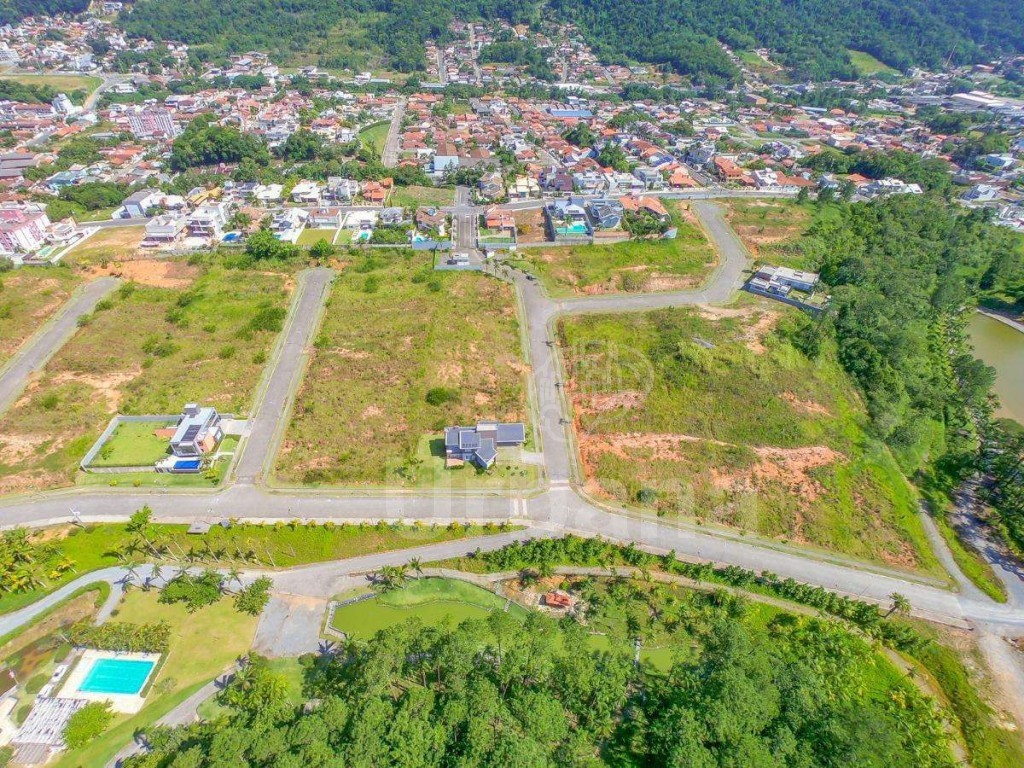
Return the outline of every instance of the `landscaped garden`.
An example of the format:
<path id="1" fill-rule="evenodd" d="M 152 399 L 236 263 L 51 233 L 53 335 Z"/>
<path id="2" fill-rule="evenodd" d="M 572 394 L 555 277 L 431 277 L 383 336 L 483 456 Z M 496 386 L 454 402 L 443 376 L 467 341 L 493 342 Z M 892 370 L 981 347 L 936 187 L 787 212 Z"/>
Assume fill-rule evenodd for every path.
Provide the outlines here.
<path id="1" fill-rule="evenodd" d="M 527 269 L 535 273 L 552 296 L 560 297 L 584 294 L 602 294 L 624 292 L 647 292 L 679 290 L 698 286 L 706 279 L 718 261 L 714 248 L 689 212 L 682 209 L 678 201 L 664 201 L 672 217 L 671 226 L 678 230 L 675 239 L 633 239 L 612 244 L 604 244 L 534 248 L 522 251 L 521 257 Z"/>
<path id="2" fill-rule="evenodd" d="M 343 605 L 335 610 L 332 625 L 335 630 L 342 632 L 350 639 L 364 641 L 368 640 L 379 631 L 414 618 L 429 626 L 437 626 L 446 622 L 453 627 L 467 619 L 480 619 L 495 611 L 503 611 L 522 621 L 527 612 L 522 607 L 481 587 L 459 580 L 436 578 L 424 578 L 410 581 L 404 588 L 385 591 L 370 598 Z M 339 598 L 344 603 L 346 595 Z"/>
<path id="3" fill-rule="evenodd" d="M 527 421 L 526 367 L 521 358 L 521 338 L 511 286 L 478 273 L 433 272 L 428 257 L 406 253 L 362 256 L 336 280 L 308 370 L 298 394 L 277 465 L 277 477 L 284 482 L 310 484 L 478 487 L 501 485 L 501 478 L 467 466 L 448 471 L 443 470 L 444 459 L 429 447 L 446 425 L 473 424 L 480 420 Z M 522 486 L 534 470 L 520 466 L 512 455 L 498 458 L 510 484 Z"/>
<path id="4" fill-rule="evenodd" d="M 285 275 L 252 271 L 231 271 L 212 266 L 190 268 L 193 278 L 187 287 L 169 288 L 126 283 L 80 322 L 80 328 L 30 384 L 20 399 L 0 419 L 0 493 L 67 485 L 74 480 L 76 466 L 115 414 L 149 415 L 178 413 L 187 401 L 216 407 L 220 412 L 244 416 L 249 410 L 257 383 L 285 318 L 288 298 Z"/>
<path id="5" fill-rule="evenodd" d="M 0 615 L 32 603 L 61 586 L 94 570 L 125 563 L 156 563 L 172 568 L 183 563 L 225 568 L 238 567 L 282 568 L 420 546 L 496 532 L 498 528 L 477 526 L 309 525 L 298 523 L 267 525 L 236 523 L 226 527 L 216 525 L 203 535 L 188 534 L 186 525 L 154 524 L 143 510 L 128 524 L 64 525 L 27 532 L 22 530 L 6 531 L 0 538 Z"/>
<path id="6" fill-rule="evenodd" d="M 14 355 L 24 342 L 60 310 L 80 282 L 80 278 L 72 270 L 61 268 L 23 267 L 17 270 L 0 274 L 0 368 Z"/>
<path id="7" fill-rule="evenodd" d="M 864 408 L 830 349 L 811 361 L 796 348 L 791 337 L 795 312 L 760 300 L 746 299 L 736 307 L 663 310 L 647 314 L 569 318 L 560 323 L 560 337 L 568 371 L 567 393 L 574 409 L 574 423 L 588 491 L 597 496 L 664 515 L 723 525 L 790 542 L 813 545 L 889 565 L 941 573 L 918 518 L 916 496 L 886 447 L 869 435 Z"/>

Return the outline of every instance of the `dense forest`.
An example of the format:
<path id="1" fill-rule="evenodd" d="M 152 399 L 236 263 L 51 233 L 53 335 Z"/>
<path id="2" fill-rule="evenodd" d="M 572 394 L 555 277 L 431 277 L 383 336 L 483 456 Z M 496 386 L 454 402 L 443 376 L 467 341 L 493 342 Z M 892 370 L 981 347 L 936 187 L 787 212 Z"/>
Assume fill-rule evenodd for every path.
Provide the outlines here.
<path id="1" fill-rule="evenodd" d="M 176 729 L 150 728 L 144 736 L 154 751 L 125 762 L 130 768 L 273 766 L 280 768 L 311 766 L 365 766 L 534 768 L 538 766 L 650 766 L 800 768 L 843 765 L 905 765 L 909 754 L 918 768 L 953 766 L 940 712 L 905 677 L 886 669 L 870 645 L 834 622 L 774 612 L 721 592 L 694 592 L 619 578 L 608 581 L 581 579 L 570 587 L 586 598 L 588 615 L 609 631 L 595 647 L 590 628 L 570 618 L 557 622 L 534 612 L 522 620 L 502 611 L 457 626 L 426 626 L 416 618 L 381 631 L 366 643 L 350 643 L 333 655 L 305 658 L 301 699 L 289 695 L 287 681 L 256 656 L 218 697 L 225 712 L 211 721 Z M 664 670 L 634 663 L 634 638 L 653 638 L 668 639 L 678 651 Z"/>
<path id="2" fill-rule="evenodd" d="M 1024 5 L 1010 0 L 978 0 L 967 7 L 938 0 L 880 0 L 871 4 L 851 0 L 829 3 L 815 0 L 641 0 L 625 3 L 609 0 L 473 0 L 288 0 L 140 0 L 131 13 L 123 14 L 121 23 L 129 34 L 205 45 L 220 53 L 259 49 L 283 59 L 294 53 L 324 50 L 339 18 L 359 21 L 385 53 L 392 69 L 414 72 L 425 68 L 424 40 L 445 38 L 451 19 L 503 19 L 512 23 L 537 22 L 548 12 L 557 20 L 576 22 L 599 54 L 610 61 L 634 60 L 662 65 L 699 83 L 722 84 L 734 81 L 737 71 L 717 41 L 739 49 L 766 47 L 798 76 L 819 79 L 856 77 L 847 49 L 863 50 L 900 69 L 913 65 L 939 66 L 949 58 L 956 62 L 978 61 L 1000 52 L 1024 50 Z"/>
<path id="3" fill-rule="evenodd" d="M 39 15 L 55 15 L 65 13 L 75 14 L 85 11 L 89 5 L 89 0 L 0 0 L 0 24 L 13 24 L 28 16 Z"/>

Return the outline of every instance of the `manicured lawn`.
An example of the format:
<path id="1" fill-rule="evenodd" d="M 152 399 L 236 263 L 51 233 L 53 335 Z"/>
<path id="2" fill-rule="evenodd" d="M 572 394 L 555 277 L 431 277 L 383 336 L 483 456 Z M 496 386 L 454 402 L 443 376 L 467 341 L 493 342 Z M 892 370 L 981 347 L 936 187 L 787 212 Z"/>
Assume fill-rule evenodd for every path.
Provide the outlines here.
<path id="1" fill-rule="evenodd" d="M 454 204 L 454 189 L 425 186 L 397 186 L 394 191 L 391 198 L 391 205 L 409 208 L 415 208 L 420 206 L 431 207 L 446 207 Z"/>
<path id="2" fill-rule="evenodd" d="M 526 368 L 521 359 L 521 341 L 513 293 L 509 285 L 477 273 L 434 273 L 429 257 L 409 252 L 376 252 L 359 258 L 336 280 L 310 366 L 301 386 L 277 463 L 277 478 L 286 483 L 422 487 L 421 471 L 431 471 L 432 464 L 416 457 L 421 438 L 428 433 L 437 438 L 445 425 L 473 423 L 485 419 L 526 420 Z M 444 387 L 446 397 L 437 406 L 426 403 L 428 390 Z"/>
<path id="3" fill-rule="evenodd" d="M 64 268 L 24 267 L 0 275 L 0 368 L 4 365 L 23 343 L 63 306 L 82 279 L 71 270 Z"/>
<path id="4" fill-rule="evenodd" d="M 196 278 L 186 290 L 128 284 L 99 305 L 92 317 L 56 355 L 30 385 L 23 397 L 0 419 L 0 493 L 65 485 L 73 482 L 76 465 L 115 413 L 141 415 L 177 413 L 187 401 L 217 407 L 222 413 L 246 414 L 288 304 L 284 275 L 208 267 L 195 270 Z"/>
<path id="5" fill-rule="evenodd" d="M 543 282 L 548 292 L 554 296 L 678 290 L 697 286 L 705 279 L 717 262 L 717 254 L 697 224 L 683 213 L 676 201 L 665 200 L 665 205 L 673 215 L 673 225 L 679 230 L 675 239 L 632 240 L 611 244 L 523 249 L 521 256 Z"/>
<path id="6" fill-rule="evenodd" d="M 83 749 L 63 753 L 57 766 L 105 766 L 115 753 L 130 742 L 136 729 L 153 722 L 199 687 L 227 670 L 238 657 L 248 653 L 259 618 L 237 612 L 228 598 L 189 615 L 182 604 L 165 605 L 158 602 L 159 593 L 135 591 L 127 595 L 112 622 L 147 623 L 166 621 L 172 628 L 170 647 L 163 664 L 151 686 L 143 709 L 135 715 L 117 715 L 111 728 Z"/>
<path id="7" fill-rule="evenodd" d="M 366 640 L 381 630 L 415 617 L 429 625 L 436 625 L 446 621 L 453 626 L 467 619 L 485 617 L 494 610 L 504 610 L 507 600 L 484 589 L 462 581 L 436 578 L 410 580 L 403 588 L 390 591 L 366 600 L 339 608 L 335 611 L 332 626 L 336 629 L 345 632 L 351 639 Z M 527 610 L 512 602 L 507 611 L 517 618 L 524 618 Z"/>
<path id="8" fill-rule="evenodd" d="M 866 52 L 848 49 L 848 53 L 853 64 L 861 76 L 869 76 L 881 73 L 894 73 L 898 71 Z"/>
<path id="9" fill-rule="evenodd" d="M 99 452 L 93 462 L 94 466 L 118 467 L 123 466 L 151 466 L 169 453 L 169 440 L 165 437 L 159 437 L 154 434 L 156 429 L 173 426 L 173 422 L 145 421 L 147 422 L 121 422 Z"/>
<path id="10" fill-rule="evenodd" d="M 309 247 L 315 244 L 321 240 L 325 240 L 329 243 L 333 243 L 338 230 L 334 229 L 316 229 L 306 228 L 300 235 L 297 242 L 299 246 Z"/>
<path id="11" fill-rule="evenodd" d="M 941 573 L 917 516 L 916 496 L 887 449 L 867 432 L 867 414 L 830 349 L 813 362 L 788 343 L 782 332 L 794 311 L 759 301 L 721 310 L 679 309 L 637 315 L 595 316 L 565 319 L 560 330 L 583 466 L 591 493 L 667 515 L 709 521 L 796 543 L 809 544 L 889 565 Z"/>
<path id="12" fill-rule="evenodd" d="M 188 535 L 187 526 L 159 524 L 147 532 L 147 539 L 157 546 L 161 562 L 176 563 L 183 553 L 191 553 L 200 562 L 218 566 L 283 567 L 348 558 L 359 555 L 418 546 L 485 534 L 493 529 L 482 527 L 359 526 L 275 525 L 236 524 L 228 528 L 216 526 L 204 535 Z M 118 553 L 140 537 L 126 530 L 124 524 L 101 524 L 82 527 L 58 526 L 33 532 L 31 541 L 40 545 L 53 544 L 51 549 L 38 551 L 40 586 L 24 592 L 0 593 L 0 615 L 32 603 L 66 583 L 87 573 L 118 563 Z M 65 558 L 72 562 L 73 568 L 58 576 L 50 578 L 53 566 Z M 130 555 L 138 561 L 156 559 L 147 548 Z"/>
<path id="13" fill-rule="evenodd" d="M 390 128 L 390 121 L 383 121 L 369 126 L 359 132 L 359 139 L 364 144 L 374 148 L 379 154 L 383 152 Z"/>
<path id="14" fill-rule="evenodd" d="M 100 78 L 89 76 L 42 74 L 38 75 L 30 74 L 0 74 L 0 79 L 7 80 L 13 80 L 28 85 L 43 85 L 48 86 L 59 92 L 70 93 L 77 90 L 84 90 L 90 93 L 100 86 L 102 82 Z"/>

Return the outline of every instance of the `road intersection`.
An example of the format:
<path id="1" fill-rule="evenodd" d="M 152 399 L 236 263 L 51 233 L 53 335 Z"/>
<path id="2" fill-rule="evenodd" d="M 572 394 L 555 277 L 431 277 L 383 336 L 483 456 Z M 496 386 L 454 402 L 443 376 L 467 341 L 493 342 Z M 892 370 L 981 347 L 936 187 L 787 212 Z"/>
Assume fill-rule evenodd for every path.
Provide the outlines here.
<path id="1" fill-rule="evenodd" d="M 5 526 L 37 526 L 68 522 L 72 506 L 89 522 L 122 520 L 147 503 L 158 520 L 178 522 L 220 518 L 333 521 L 512 522 L 539 536 L 568 532 L 639 544 L 657 553 L 673 550 L 681 557 L 762 570 L 860 598 L 887 604 L 895 591 L 906 596 L 919 616 L 955 623 L 967 621 L 1003 635 L 1024 635 L 1024 607 L 1013 600 L 1000 606 L 969 587 L 955 593 L 947 583 L 916 574 L 886 569 L 829 554 L 745 536 L 736 531 L 670 522 L 614 508 L 582 495 L 569 414 L 560 386 L 561 366 L 553 325 L 561 314 L 633 311 L 728 301 L 739 285 L 750 259 L 716 203 L 694 200 L 694 210 L 719 252 L 720 264 L 706 285 L 696 290 L 655 294 L 552 300 L 537 283 L 516 272 L 512 277 L 523 307 L 534 386 L 534 414 L 547 482 L 544 488 L 525 494 L 493 492 L 436 493 L 389 490 L 303 489 L 273 487 L 270 468 L 318 326 L 334 273 L 324 268 L 302 273 L 288 322 L 274 355 L 241 451 L 223 488 L 212 490 L 130 489 L 73 489 L 11 497 L 0 502 L 0 521 Z M 954 567 L 953 581 L 967 583 Z M 999 571 L 1002 578 L 1018 578 L 1007 571 Z"/>

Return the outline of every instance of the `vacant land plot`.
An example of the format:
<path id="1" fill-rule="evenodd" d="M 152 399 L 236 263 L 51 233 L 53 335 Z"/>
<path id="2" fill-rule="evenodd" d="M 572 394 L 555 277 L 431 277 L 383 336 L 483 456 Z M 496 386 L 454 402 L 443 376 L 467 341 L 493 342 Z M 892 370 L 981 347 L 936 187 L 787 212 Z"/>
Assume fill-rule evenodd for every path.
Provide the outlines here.
<path id="1" fill-rule="evenodd" d="M 869 53 L 852 49 L 848 49 L 848 53 L 852 62 L 858 73 L 862 76 L 869 76 L 881 73 L 896 73 L 897 71 Z"/>
<path id="2" fill-rule="evenodd" d="M 558 296 L 643 291 L 668 291 L 694 287 L 700 284 L 717 262 L 716 252 L 693 219 L 673 201 L 666 201 L 678 233 L 674 239 L 630 240 L 608 245 L 591 245 L 567 247 L 533 248 L 523 252 L 531 267 L 538 275 L 551 295 Z"/>
<path id="3" fill-rule="evenodd" d="M 336 281 L 309 369 L 300 390 L 278 462 L 278 474 L 283 481 L 316 484 L 390 484 L 408 486 L 431 482 L 430 458 L 417 458 L 417 447 L 424 436 L 438 437 L 443 426 L 486 419 L 526 420 L 525 367 L 520 358 L 520 334 L 511 287 L 479 273 L 433 273 L 428 257 L 390 254 L 363 256 Z M 444 474 L 452 482 L 473 482 L 475 471 L 467 467 Z"/>
<path id="4" fill-rule="evenodd" d="M 324 240 L 329 243 L 333 244 L 338 230 L 333 228 L 329 229 L 307 228 L 298 237 L 297 244 L 309 248 L 321 240 Z"/>
<path id="5" fill-rule="evenodd" d="M 755 259 L 796 267 L 803 266 L 803 252 L 796 243 L 797 238 L 805 232 L 812 219 L 812 208 L 784 200 L 734 200 L 727 201 L 728 220 L 733 229 Z"/>
<path id="6" fill-rule="evenodd" d="M 159 288 L 128 283 L 111 298 L 99 304 L 96 312 L 57 354 L 0 421 L 0 493 L 70 483 L 75 466 L 114 414 L 176 414 L 185 402 L 203 402 L 228 413 L 246 414 L 267 355 L 285 318 L 287 294 L 283 275 L 224 270 L 212 267 L 201 273 L 187 289 Z"/>
<path id="7" fill-rule="evenodd" d="M 85 266 L 129 259 L 136 256 L 140 244 L 145 236 L 145 228 L 140 226 L 114 227 L 101 229 L 73 248 L 63 259 L 71 263 Z"/>
<path id="8" fill-rule="evenodd" d="M 566 319 L 561 326 L 581 456 L 590 492 L 666 514 L 709 520 L 772 537 L 819 546 L 896 566 L 937 570 L 916 514 L 915 496 L 887 449 L 865 433 L 866 416 L 853 389 L 829 351 L 816 361 L 809 360 L 786 340 L 790 311 L 758 302 L 741 307 L 665 310 L 647 314 Z"/>
<path id="9" fill-rule="evenodd" d="M 70 270 L 62 268 L 40 268 L 24 267 L 17 270 L 0 275 L 0 366 L 4 365 L 23 343 L 60 309 L 80 282 L 80 278 Z"/>
<path id="10" fill-rule="evenodd" d="M 391 197 L 391 205 L 412 208 L 420 206 L 433 207 L 442 207 L 454 205 L 454 189 L 415 185 L 413 186 L 401 186 L 396 188 Z"/>
<path id="11" fill-rule="evenodd" d="M 101 85 L 101 79 L 96 77 L 71 75 L 44 75 L 22 74 L 5 74 L 0 76 L 1 80 L 12 80 L 27 85 L 47 86 L 59 92 L 71 93 L 77 90 L 91 92 Z"/>
<path id="12" fill-rule="evenodd" d="M 359 139 L 363 144 L 373 148 L 379 153 L 383 153 L 385 145 L 390 129 L 390 121 L 384 121 L 369 126 L 359 132 Z"/>

